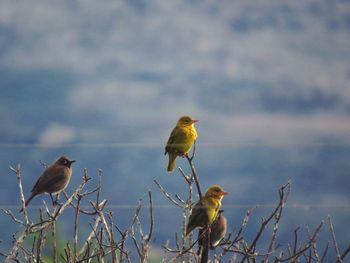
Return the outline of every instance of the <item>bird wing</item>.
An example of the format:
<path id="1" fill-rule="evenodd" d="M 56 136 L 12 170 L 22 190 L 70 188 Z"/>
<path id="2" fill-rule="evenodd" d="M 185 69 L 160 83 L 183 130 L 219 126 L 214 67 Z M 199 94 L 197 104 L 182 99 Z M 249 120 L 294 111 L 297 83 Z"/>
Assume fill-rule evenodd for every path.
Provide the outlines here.
<path id="1" fill-rule="evenodd" d="M 39 183 L 42 177 L 41 175 L 37 180 L 33 187 L 31 191 L 33 194 L 36 190 L 37 192 L 38 186 L 40 183 Z"/>
<path id="2" fill-rule="evenodd" d="M 64 175 L 64 173 L 61 167 L 55 166 L 49 166 L 51 167 L 47 168 L 37 181 L 32 190 L 32 193 L 39 194 L 46 192 L 55 192 L 54 189 L 61 180 L 62 182 Z"/>
<path id="3" fill-rule="evenodd" d="M 185 131 L 181 128 L 176 126 L 172 131 L 169 138 L 165 148 L 165 154 L 173 150 L 177 151 L 177 145 L 183 143 L 186 139 L 186 135 Z"/>
<path id="4" fill-rule="evenodd" d="M 192 209 L 189 221 L 196 222 L 196 226 L 204 227 L 205 226 L 208 224 L 208 219 L 207 208 L 205 204 L 201 201 L 199 201 Z"/>

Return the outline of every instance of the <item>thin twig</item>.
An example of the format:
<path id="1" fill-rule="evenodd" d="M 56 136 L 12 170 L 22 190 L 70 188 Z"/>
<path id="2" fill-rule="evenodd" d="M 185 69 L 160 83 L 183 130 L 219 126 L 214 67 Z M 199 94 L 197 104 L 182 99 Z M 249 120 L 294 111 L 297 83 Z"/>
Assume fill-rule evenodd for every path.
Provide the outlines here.
<path id="1" fill-rule="evenodd" d="M 198 178 L 195 167 L 194 168 L 193 160 L 194 154 L 193 152 L 193 156 L 190 158 L 187 153 L 185 156 L 187 159 L 191 168 L 192 174 L 192 176 L 195 182 L 197 189 L 199 197 L 199 199 L 202 199 L 202 193 Z"/>
<path id="2" fill-rule="evenodd" d="M 79 257 L 86 251 L 88 247 L 91 242 L 91 240 L 95 234 L 99 225 L 100 219 L 101 218 L 97 217 L 95 219 L 95 223 L 93 227 L 92 226 L 92 231 L 90 233 L 83 246 L 79 251 L 78 256 Z"/>
<path id="3" fill-rule="evenodd" d="M 316 244 L 316 242 L 313 242 L 311 245 L 310 249 L 312 249 L 312 251 L 316 260 L 316 262 L 320 262 L 320 260 L 317 249 Z M 310 240 L 312 238 L 309 236 L 311 236 L 309 228 L 307 226 L 307 230 L 308 234 Z"/>
<path id="4" fill-rule="evenodd" d="M 343 260 L 350 251 L 350 244 L 344 251 L 341 256 L 341 260 Z M 336 262 L 339 263 L 338 259 Z"/>
<path id="5" fill-rule="evenodd" d="M 146 239 L 146 242 L 149 243 L 151 239 L 153 231 L 154 220 L 153 209 L 152 195 L 151 191 L 148 192 L 149 198 L 150 215 L 150 225 L 149 232 Z"/>
<path id="6" fill-rule="evenodd" d="M 42 257 L 42 252 L 44 245 L 46 237 L 45 231 L 44 230 L 40 230 L 42 231 L 39 231 L 39 236 L 37 242 L 37 254 L 36 261 L 39 262 Z M 40 208 L 40 221 L 44 220 L 43 219 L 42 211 Z"/>
<path id="7" fill-rule="evenodd" d="M 274 217 L 275 217 L 278 212 L 284 205 L 286 201 L 285 197 L 289 195 L 288 194 L 286 196 L 285 190 L 287 187 L 287 193 L 289 192 L 291 182 L 288 182 L 286 185 L 281 187 L 279 191 L 280 200 L 276 208 L 275 209 L 267 219 L 263 220 L 262 220 L 260 228 L 253 241 L 249 247 L 247 252 L 247 256 L 246 254 L 241 261 L 241 263 L 243 263 L 247 258 L 250 252 L 254 252 L 257 243 L 263 232 L 268 224 L 272 219 Z"/>
<path id="8" fill-rule="evenodd" d="M 56 234 L 56 223 L 54 222 L 53 221 L 51 230 L 52 244 L 52 253 L 53 263 L 56 263 L 57 261 L 57 251 Z"/>
<path id="9" fill-rule="evenodd" d="M 336 239 L 334 228 L 331 220 L 331 216 L 329 214 L 328 216 L 328 223 L 330 231 L 332 238 L 333 243 L 335 251 L 336 251 L 337 262 L 342 262 L 342 260 L 339 249 Z"/>
<path id="10" fill-rule="evenodd" d="M 182 205 L 178 203 L 175 199 L 172 198 L 160 184 L 157 180 L 153 179 L 155 180 L 153 180 L 158 187 L 165 196 L 173 203 L 177 206 L 181 207 L 182 209 Z"/>
<path id="11" fill-rule="evenodd" d="M 320 262 L 322 263 L 322 261 L 323 263 L 327 254 L 330 242 L 328 241 L 326 246 L 322 254 Z"/>
<path id="12" fill-rule="evenodd" d="M 23 226 L 26 226 L 26 224 L 22 221 L 16 218 L 12 212 L 11 210 L 6 210 L 2 208 L 1 209 L 5 214 L 10 216 L 14 222 L 15 222 Z"/>
<path id="13" fill-rule="evenodd" d="M 18 181 L 18 185 L 20 194 L 21 202 L 23 211 L 26 224 L 29 225 L 29 222 L 28 215 L 25 203 L 25 199 L 22 184 L 21 175 L 20 164 L 18 164 L 16 169 L 11 166 L 10 167 L 10 168 L 16 175 Z"/>
<path id="14" fill-rule="evenodd" d="M 292 255 L 284 259 L 280 257 L 281 258 L 276 257 L 276 258 L 278 261 L 279 262 L 284 262 L 297 259 L 300 255 L 304 254 L 308 249 L 309 251 L 309 255 L 307 260 L 310 260 L 312 257 L 310 248 L 312 247 L 313 243 L 315 243 L 317 239 L 319 233 L 324 223 L 323 220 L 318 226 L 310 238 L 307 244 L 301 249 Z"/>
<path id="15" fill-rule="evenodd" d="M 73 249 L 74 261 L 77 261 L 78 259 L 78 247 L 77 249 L 78 243 L 78 222 L 79 208 L 82 196 L 79 193 L 77 196 L 77 204 L 75 209 L 74 210 L 74 234 Z"/>

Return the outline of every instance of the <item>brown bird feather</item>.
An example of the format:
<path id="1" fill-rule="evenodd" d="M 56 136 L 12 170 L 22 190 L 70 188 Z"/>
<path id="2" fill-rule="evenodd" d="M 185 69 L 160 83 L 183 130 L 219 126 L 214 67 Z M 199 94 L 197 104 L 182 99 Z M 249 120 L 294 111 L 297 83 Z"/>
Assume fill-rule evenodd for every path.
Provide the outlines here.
<path id="1" fill-rule="evenodd" d="M 68 186 L 72 173 L 72 169 L 71 165 L 76 161 L 74 160 L 69 160 L 66 156 L 62 156 L 53 163 L 53 164 L 48 167 L 38 179 L 33 187 L 32 191 L 30 196 L 25 203 L 26 207 L 32 199 L 36 196 L 45 193 L 54 194 L 58 194 Z M 23 211 L 23 207 L 20 211 L 21 212 Z"/>

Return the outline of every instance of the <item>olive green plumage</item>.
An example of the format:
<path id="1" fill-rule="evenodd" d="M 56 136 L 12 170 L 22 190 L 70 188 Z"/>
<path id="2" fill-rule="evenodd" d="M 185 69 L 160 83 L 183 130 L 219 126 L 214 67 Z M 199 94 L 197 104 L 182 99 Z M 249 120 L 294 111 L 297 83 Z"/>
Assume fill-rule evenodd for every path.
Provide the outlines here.
<path id="1" fill-rule="evenodd" d="M 204 228 L 208 226 L 213 223 L 217 216 L 219 210 L 221 206 L 221 201 L 224 195 L 229 194 L 223 190 L 220 186 L 214 185 L 207 189 L 207 190 L 203 198 L 197 202 L 192 209 L 189 220 L 186 230 L 186 237 L 190 233 L 197 227 Z"/>
<path id="2" fill-rule="evenodd" d="M 197 133 L 194 124 L 198 121 L 193 119 L 189 116 L 181 116 L 178 121 L 176 125 L 172 131 L 169 138 L 165 148 L 165 155 L 168 154 L 169 156 L 169 162 L 167 170 L 169 172 L 175 170 L 176 164 L 176 156 L 183 156 L 188 153 L 195 142 L 197 138 Z"/>

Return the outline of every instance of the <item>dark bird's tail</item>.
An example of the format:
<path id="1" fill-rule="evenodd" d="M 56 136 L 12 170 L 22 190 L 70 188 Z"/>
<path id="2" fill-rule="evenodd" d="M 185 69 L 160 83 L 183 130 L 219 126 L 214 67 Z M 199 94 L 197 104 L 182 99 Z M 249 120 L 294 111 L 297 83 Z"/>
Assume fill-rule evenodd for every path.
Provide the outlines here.
<path id="1" fill-rule="evenodd" d="M 25 207 L 27 207 L 30 201 L 34 198 L 35 194 L 32 193 L 30 197 L 26 200 L 25 205 Z M 21 212 L 19 213 L 23 212 L 23 207 L 22 207 L 19 212 Z"/>

